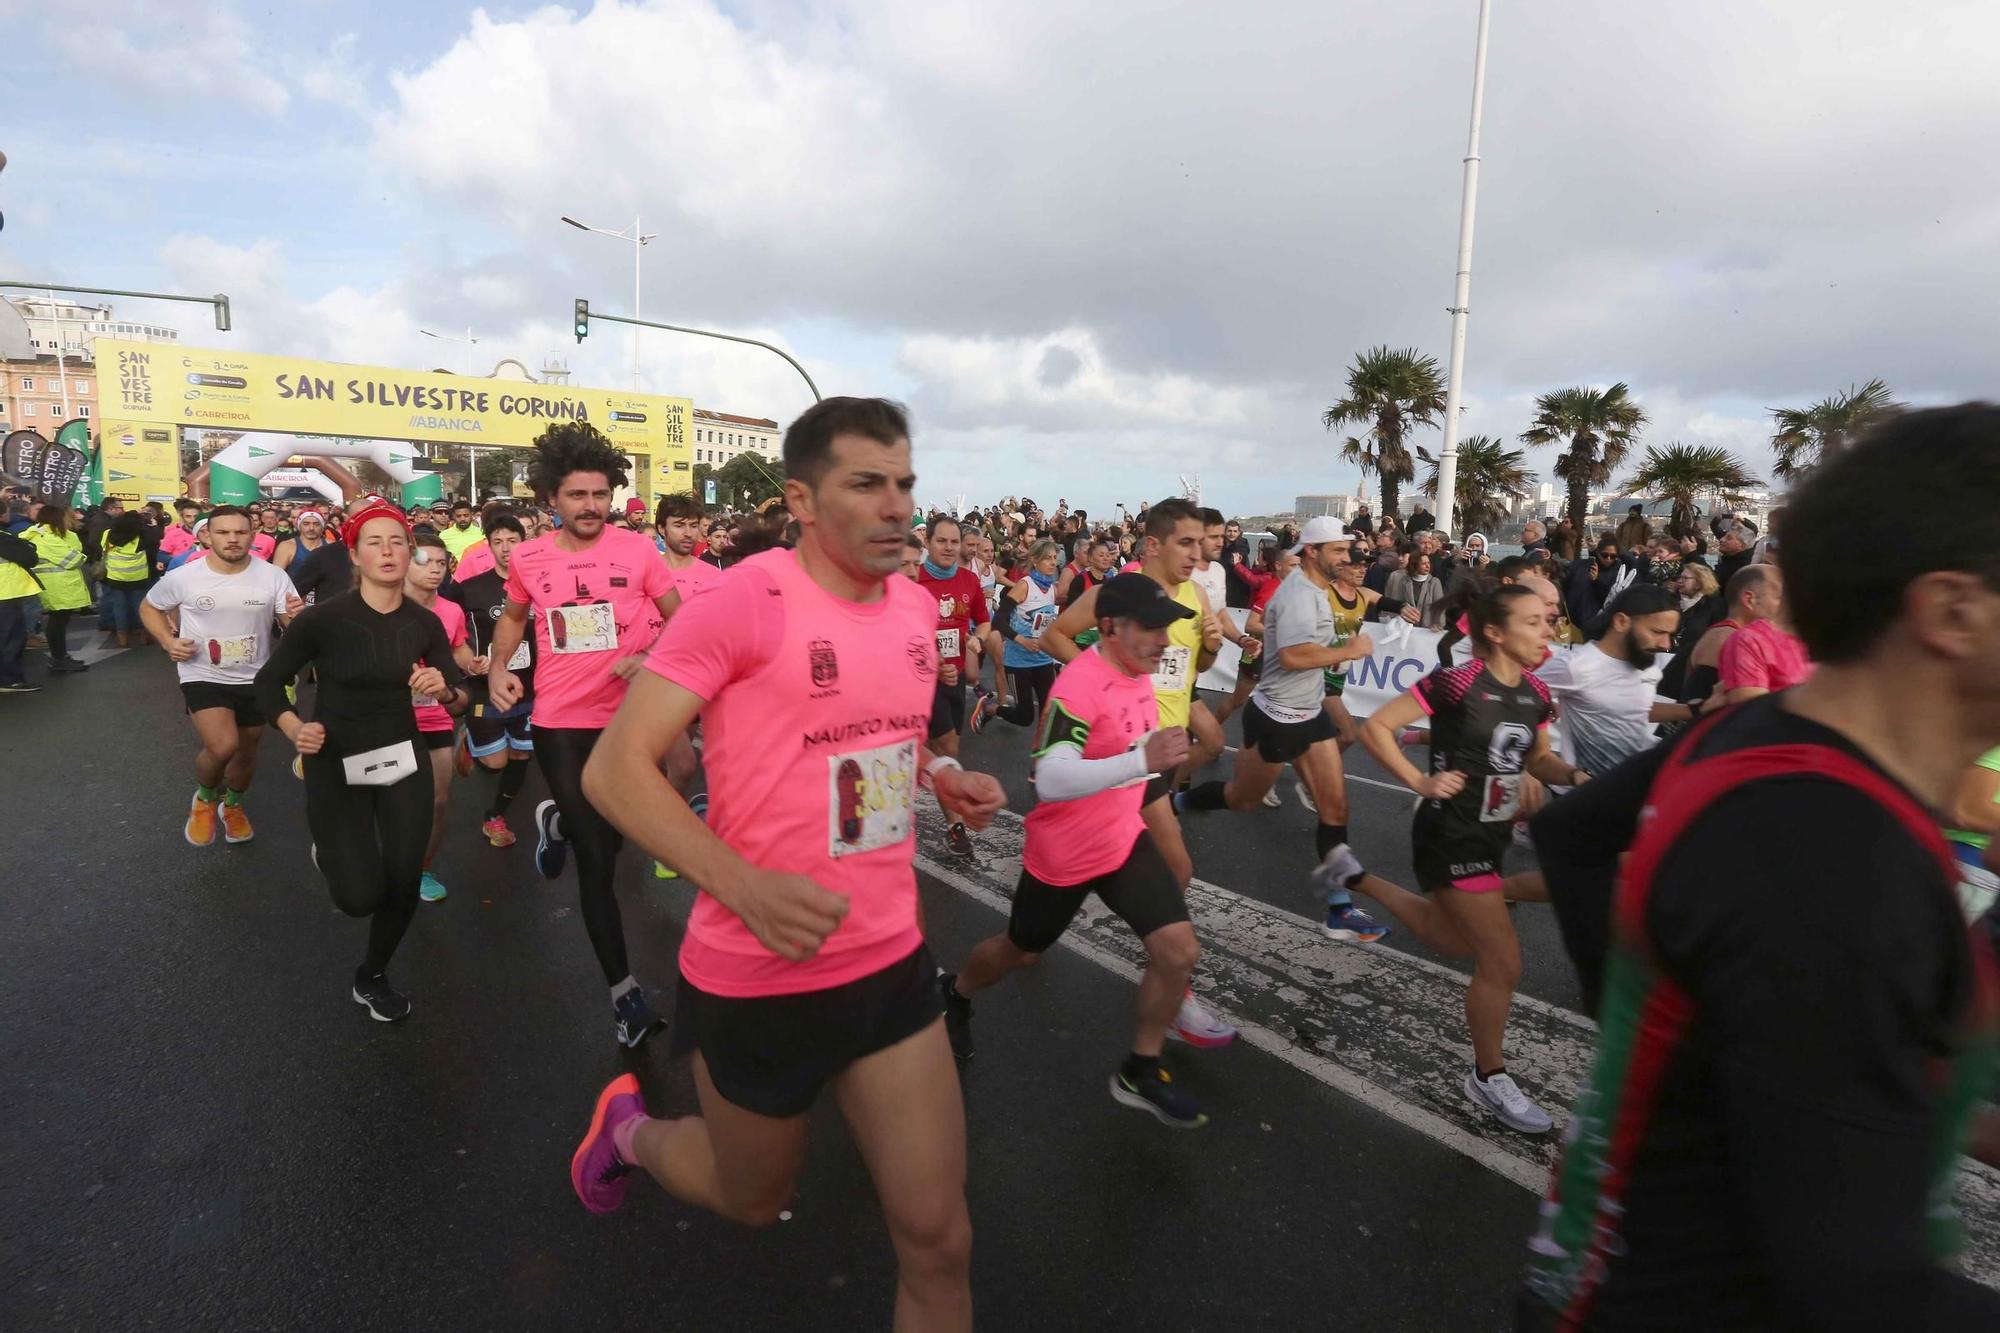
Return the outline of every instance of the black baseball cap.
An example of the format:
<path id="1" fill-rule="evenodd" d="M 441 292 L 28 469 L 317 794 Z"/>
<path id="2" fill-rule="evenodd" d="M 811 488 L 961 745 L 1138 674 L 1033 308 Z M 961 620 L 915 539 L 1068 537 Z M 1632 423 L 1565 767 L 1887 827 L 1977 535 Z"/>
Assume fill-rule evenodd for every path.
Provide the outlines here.
<path id="1" fill-rule="evenodd" d="M 1160 629 L 1184 619 L 1194 618 L 1198 612 L 1170 597 L 1159 583 L 1143 573 L 1133 572 L 1116 575 L 1102 584 L 1097 593 L 1096 614 L 1100 617 L 1137 619 L 1147 629 Z"/>

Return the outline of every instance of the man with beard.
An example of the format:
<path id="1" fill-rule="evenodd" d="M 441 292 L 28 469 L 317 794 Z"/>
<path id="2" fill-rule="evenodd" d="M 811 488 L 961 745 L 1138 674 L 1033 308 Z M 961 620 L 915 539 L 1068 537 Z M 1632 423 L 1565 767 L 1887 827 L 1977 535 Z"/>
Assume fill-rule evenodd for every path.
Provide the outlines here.
<path id="1" fill-rule="evenodd" d="M 1643 583 L 1628 589 L 1611 615 L 1601 637 L 1567 652 L 1551 654 L 1534 672 L 1550 690 L 1560 708 L 1558 751 L 1575 766 L 1593 773 L 1607 772 L 1623 759 L 1654 744 L 1654 724 L 1692 720 L 1692 707 L 1655 699 L 1659 673 L 1654 660 L 1669 648 L 1681 617 L 1676 596 L 1666 588 Z"/>

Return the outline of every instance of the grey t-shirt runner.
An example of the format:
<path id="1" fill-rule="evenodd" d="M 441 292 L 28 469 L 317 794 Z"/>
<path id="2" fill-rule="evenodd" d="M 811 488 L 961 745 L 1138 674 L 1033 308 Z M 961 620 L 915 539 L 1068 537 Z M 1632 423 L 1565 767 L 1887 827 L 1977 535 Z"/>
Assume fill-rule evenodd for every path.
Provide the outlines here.
<path id="1" fill-rule="evenodd" d="M 1264 609 L 1265 666 L 1252 698 L 1269 717 L 1280 722 L 1304 722 L 1320 711 L 1325 693 L 1324 668 L 1318 665 L 1302 670 L 1286 670 L 1279 665 L 1279 655 L 1285 647 L 1304 644 L 1328 648 L 1335 637 L 1336 624 L 1326 589 L 1314 584 L 1301 568 L 1289 574 Z"/>

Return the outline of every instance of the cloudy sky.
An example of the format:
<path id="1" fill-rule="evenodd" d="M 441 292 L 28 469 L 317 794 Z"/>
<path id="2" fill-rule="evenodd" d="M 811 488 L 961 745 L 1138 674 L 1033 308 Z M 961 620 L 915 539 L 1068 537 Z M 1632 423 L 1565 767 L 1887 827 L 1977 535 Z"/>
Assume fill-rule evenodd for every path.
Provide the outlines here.
<path id="1" fill-rule="evenodd" d="M 571 297 L 623 312 L 631 300 L 631 246 L 560 225 L 564 212 L 612 229 L 644 217 L 646 316 L 765 337 L 792 348 L 827 392 L 891 393 L 914 408 L 924 498 L 1062 495 L 1093 510 L 1175 491 L 1177 473 L 1199 472 L 1209 502 L 1243 513 L 1288 508 L 1293 495 L 1356 485 L 1318 419 L 1357 350 L 1382 342 L 1446 354 L 1476 3 L 1472 1 L 1036 5 L 1000 0 L 646 0 L 575 8 L 347 0 L 166 0 L 135 19 L 123 0 L 0 1 L 15 77 L 1 96 L 0 271 L 75 283 L 230 293 L 237 332 L 218 336 L 189 308 L 163 310 L 195 343 L 414 367 L 467 368 L 468 349 L 417 332 L 474 330 L 481 362 L 566 356 L 579 383 L 630 384 L 630 334 L 601 325 L 582 348 L 567 333 Z M 1993 395 L 2000 177 L 1989 166 L 2000 132 L 2000 11 L 1987 0 L 1884 9 L 1855 0 L 1609 5 L 1588 0 L 1498 0 L 1491 44 L 1464 431 L 1518 435 L 1538 391 L 1625 379 L 1654 418 L 1647 439 L 1726 444 L 1766 476 L 1766 407 L 1809 401 L 1878 374 L 1913 402 Z M 754 349 L 646 333 L 643 386 L 726 411 L 790 420 L 809 400 L 790 368 Z"/>

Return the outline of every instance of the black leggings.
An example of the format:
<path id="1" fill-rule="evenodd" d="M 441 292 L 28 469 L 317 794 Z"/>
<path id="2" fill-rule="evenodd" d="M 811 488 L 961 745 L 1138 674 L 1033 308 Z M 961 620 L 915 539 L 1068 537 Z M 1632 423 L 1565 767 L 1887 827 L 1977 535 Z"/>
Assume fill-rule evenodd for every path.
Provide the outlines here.
<path id="1" fill-rule="evenodd" d="M 1031 727 L 1035 725 L 1043 706 L 1049 698 L 1058 669 L 1054 663 L 1031 667 L 1006 667 L 1007 675 L 1014 694 L 1013 701 L 996 715 L 1016 726 Z"/>
<path id="2" fill-rule="evenodd" d="M 432 827 L 433 780 L 426 749 L 417 746 L 418 771 L 389 786 L 347 785 L 341 759 L 326 755 L 307 756 L 304 761 L 307 818 L 319 865 L 336 907 L 351 917 L 371 917 L 365 969 L 370 976 L 382 974 L 416 911 L 424 856 Z"/>
<path id="3" fill-rule="evenodd" d="M 533 735 L 536 758 L 561 817 L 562 831 L 575 856 L 582 916 L 592 945 L 608 985 L 615 985 L 630 974 L 621 918 L 613 884 L 617 857 L 623 845 L 623 835 L 590 804 L 581 788 L 582 772 L 602 729 L 553 729 L 535 726 Z"/>
<path id="4" fill-rule="evenodd" d="M 76 612 L 71 610 L 53 611 L 46 612 L 44 620 L 44 635 L 52 662 L 65 662 L 71 660 L 67 643 L 67 626 Z"/>

